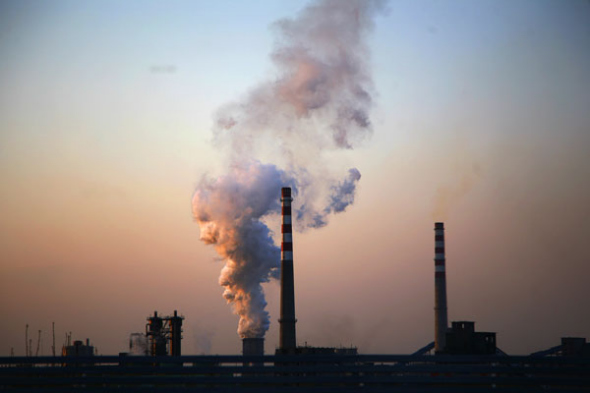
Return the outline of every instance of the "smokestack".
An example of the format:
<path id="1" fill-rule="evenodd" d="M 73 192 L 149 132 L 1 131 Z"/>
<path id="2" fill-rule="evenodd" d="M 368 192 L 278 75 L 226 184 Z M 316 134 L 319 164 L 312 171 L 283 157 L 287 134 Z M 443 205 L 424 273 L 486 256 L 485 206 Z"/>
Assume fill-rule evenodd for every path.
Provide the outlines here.
<path id="1" fill-rule="evenodd" d="M 244 357 L 255 356 L 264 356 L 264 338 L 243 338 L 242 340 L 243 348 L 242 352 Z M 250 362 L 244 361 L 243 366 L 262 366 L 265 362 L 258 360 L 254 362 Z"/>
<path id="2" fill-rule="evenodd" d="M 446 289 L 445 254 L 444 223 L 438 221 L 435 225 L 435 256 L 434 260 L 435 264 L 435 352 L 439 352 L 445 350 L 446 338 L 446 334 L 448 326 Z"/>
<path id="3" fill-rule="evenodd" d="M 244 356 L 264 356 L 264 338 L 243 338 L 243 352 L 242 350 Z"/>
<path id="4" fill-rule="evenodd" d="M 281 191 L 282 213 L 282 220 L 281 269 L 280 311 L 280 341 L 279 345 L 281 353 L 294 353 L 296 348 L 295 311 L 294 286 L 293 257 L 292 234 L 291 203 L 291 187 L 283 187 Z"/>

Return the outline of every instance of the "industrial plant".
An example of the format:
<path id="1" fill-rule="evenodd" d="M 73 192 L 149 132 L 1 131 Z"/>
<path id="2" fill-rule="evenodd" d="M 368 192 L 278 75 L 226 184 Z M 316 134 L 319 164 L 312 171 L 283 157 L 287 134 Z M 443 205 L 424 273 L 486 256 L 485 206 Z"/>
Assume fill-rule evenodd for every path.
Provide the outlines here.
<path id="1" fill-rule="evenodd" d="M 0 390 L 20 392 L 35 391 L 137 391 L 148 390 L 190 392 L 267 392 L 279 391 L 341 392 L 364 391 L 369 392 L 462 391 L 477 392 L 556 391 L 590 391 L 590 343 L 579 337 L 563 337 L 560 345 L 524 356 L 508 356 L 497 345 L 495 332 L 476 332 L 474 321 L 452 321 L 449 327 L 447 308 L 445 229 L 443 221 L 434 223 L 434 308 L 433 341 L 411 354 L 372 355 L 360 353 L 356 347 L 345 348 L 297 346 L 294 271 L 294 249 L 291 204 L 293 200 L 290 187 L 282 187 L 280 196 L 282 220 L 281 227 L 279 343 L 274 355 L 265 355 L 263 337 L 242 337 L 242 355 L 224 356 L 182 356 L 182 327 L 184 318 L 175 309 L 172 315 L 162 316 L 156 311 L 148 317 L 144 333 L 131 333 L 128 351 L 114 356 L 97 356 L 90 340 L 67 342 L 62 351 L 62 356 L 32 356 L 0 358 Z"/>

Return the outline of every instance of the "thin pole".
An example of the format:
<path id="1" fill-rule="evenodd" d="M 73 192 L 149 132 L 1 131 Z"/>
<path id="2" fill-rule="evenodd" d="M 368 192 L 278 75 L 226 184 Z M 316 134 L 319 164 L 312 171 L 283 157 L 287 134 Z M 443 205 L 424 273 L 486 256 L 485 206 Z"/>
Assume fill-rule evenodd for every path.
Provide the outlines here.
<path id="1" fill-rule="evenodd" d="M 29 356 L 29 347 L 28 330 L 29 326 L 30 325 L 26 324 L 25 335 L 25 356 Z"/>
<path id="2" fill-rule="evenodd" d="M 38 340 L 36 349 L 36 353 L 35 356 L 38 357 L 40 348 L 41 334 L 42 331 L 40 330 L 38 330 Z"/>
<path id="3" fill-rule="evenodd" d="M 56 356 L 55 349 L 55 322 L 52 322 L 52 332 L 53 338 L 52 353 L 54 357 Z"/>

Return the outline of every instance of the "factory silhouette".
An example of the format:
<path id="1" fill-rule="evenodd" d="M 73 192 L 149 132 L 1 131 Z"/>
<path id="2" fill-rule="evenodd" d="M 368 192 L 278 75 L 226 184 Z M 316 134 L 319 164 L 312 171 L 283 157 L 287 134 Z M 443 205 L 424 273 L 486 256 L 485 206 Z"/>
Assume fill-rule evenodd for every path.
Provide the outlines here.
<path id="1" fill-rule="evenodd" d="M 27 336 L 27 357 L 0 357 L 0 391 L 129 391 L 228 392 L 232 391 L 257 392 L 287 391 L 334 392 L 364 391 L 369 392 L 460 391 L 488 392 L 543 391 L 547 389 L 557 391 L 590 391 L 590 345 L 585 338 L 563 337 L 560 345 L 525 356 L 510 356 L 496 346 L 496 333 L 475 331 L 475 323 L 471 321 L 455 321 L 448 325 L 446 286 L 445 223 L 436 222 L 434 228 L 434 275 L 435 279 L 434 320 L 434 341 L 409 355 L 381 355 L 359 354 L 357 347 L 318 347 L 297 345 L 296 327 L 291 187 L 283 187 L 281 191 L 282 215 L 281 236 L 280 340 L 274 355 L 264 355 L 264 337 L 243 337 L 242 342 L 242 355 L 183 356 L 181 351 L 183 317 L 175 310 L 171 316 L 159 315 L 157 311 L 147 318 L 145 333 L 131 333 L 129 351 L 115 356 L 97 356 L 89 340 L 71 342 L 70 335 L 59 356 L 50 356 L 32 356 Z"/>
<path id="2" fill-rule="evenodd" d="M 421 354 L 433 350 L 438 354 L 491 355 L 497 353 L 495 333 L 475 332 L 474 322 L 465 321 L 453 322 L 450 330 L 448 324 L 446 288 L 444 223 L 438 221 L 435 225 L 435 286 L 434 341 L 423 348 Z M 314 347 L 310 346 L 298 347 L 296 337 L 295 291 L 294 280 L 292 213 L 291 207 L 292 197 L 290 187 L 282 187 L 281 192 L 281 214 L 282 218 L 281 231 L 282 238 L 281 245 L 280 309 L 279 326 L 279 345 L 276 350 L 276 355 L 319 354 L 358 354 L 357 348 Z M 159 317 L 157 313 L 147 318 L 146 333 L 142 338 L 139 333 L 133 333 L 130 339 L 130 351 L 135 354 L 143 354 L 153 356 L 180 356 L 181 352 L 180 346 L 182 319 L 175 310 L 173 317 Z M 244 356 L 264 356 L 264 337 L 243 337 L 242 342 L 242 352 Z"/>

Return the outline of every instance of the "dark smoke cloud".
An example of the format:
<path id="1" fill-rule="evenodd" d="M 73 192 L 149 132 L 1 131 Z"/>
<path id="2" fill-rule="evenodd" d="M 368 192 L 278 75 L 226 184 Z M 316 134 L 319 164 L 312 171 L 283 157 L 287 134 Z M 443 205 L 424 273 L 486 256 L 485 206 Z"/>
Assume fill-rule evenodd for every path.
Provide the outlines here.
<path id="1" fill-rule="evenodd" d="M 373 19 L 384 6 L 383 1 L 325 0 L 314 2 L 293 19 L 283 19 L 273 25 L 278 36 L 271 57 L 276 69 L 275 77 L 258 85 L 241 100 L 227 105 L 218 111 L 214 129 L 215 145 L 229 155 L 231 164 L 229 171 L 215 180 L 207 177 L 197 187 L 193 201 L 193 212 L 201 230 L 201 240 L 214 246 L 226 264 L 221 273 L 220 284 L 225 287 L 224 297 L 240 317 L 238 332 L 242 337 L 262 337 L 269 327 L 269 314 L 264 310 L 266 303 L 261 284 L 279 276 L 280 249 L 272 242 L 271 232 L 264 222 L 265 217 L 279 213 L 279 193 L 282 186 L 293 186 L 296 229 L 315 228 L 327 225 L 329 214 L 343 212 L 353 201 L 360 173 L 355 167 L 340 181 L 334 174 L 339 169 L 323 154 L 323 150 L 351 149 L 371 133 L 369 111 L 373 103 L 372 95 L 373 87 L 368 68 L 369 53 L 365 39 L 373 26 Z"/>

